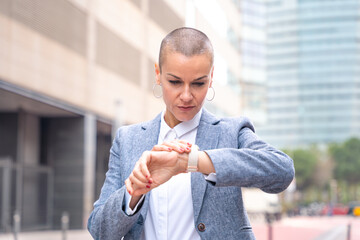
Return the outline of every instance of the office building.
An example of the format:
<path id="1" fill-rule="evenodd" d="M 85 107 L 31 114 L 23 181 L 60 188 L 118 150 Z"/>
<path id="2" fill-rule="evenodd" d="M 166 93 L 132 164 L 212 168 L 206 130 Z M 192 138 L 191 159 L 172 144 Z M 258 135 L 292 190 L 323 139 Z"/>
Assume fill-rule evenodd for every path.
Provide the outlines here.
<path id="1" fill-rule="evenodd" d="M 341 142 L 353 136 L 360 137 L 360 71 L 359 33 L 360 2 L 356 0 L 331 1 L 309 0 L 272 0 L 266 2 L 267 29 L 266 33 L 267 51 L 266 59 L 267 65 L 266 73 L 267 91 L 267 122 L 265 127 L 259 130 L 259 134 L 265 139 L 278 147 L 295 147 L 308 146 L 312 144 L 328 144 L 332 142 Z"/>
<path id="2" fill-rule="evenodd" d="M 16 212 L 21 216 L 21 231 L 49 229 L 59 229 L 61 216 L 66 212 L 70 215 L 70 229 L 84 228 L 93 203 L 98 197 L 106 173 L 112 136 L 117 127 L 152 119 L 164 108 L 163 102 L 152 95 L 152 87 L 155 79 L 154 64 L 157 60 L 161 39 L 172 29 L 183 26 L 192 26 L 204 31 L 211 39 L 216 50 L 215 57 L 219 67 L 215 69 L 215 100 L 205 105 L 212 111 L 225 115 L 239 115 L 241 111 L 240 98 L 232 86 L 240 79 L 240 53 L 229 39 L 228 29 L 232 29 L 234 39 L 239 38 L 238 21 L 229 19 L 225 11 L 237 16 L 235 1 L 208 1 L 222 12 L 222 27 L 226 26 L 224 34 L 215 21 L 211 20 L 201 8 L 201 1 L 141 0 L 113 0 L 109 1 L 91 0 L 0 0 L 0 7 L 0 193 L 0 232 L 10 232 L 14 228 L 13 216 Z"/>

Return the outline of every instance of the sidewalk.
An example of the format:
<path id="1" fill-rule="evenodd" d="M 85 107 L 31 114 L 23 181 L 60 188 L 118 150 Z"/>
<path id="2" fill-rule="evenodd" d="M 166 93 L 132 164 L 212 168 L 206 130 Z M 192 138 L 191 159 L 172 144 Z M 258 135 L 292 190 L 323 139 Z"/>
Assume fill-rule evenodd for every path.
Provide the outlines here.
<path id="1" fill-rule="evenodd" d="M 63 240 L 61 231 L 45 231 L 41 232 L 30 232 L 20 233 L 17 240 Z M 66 240 L 92 240 L 91 236 L 87 230 L 70 230 L 67 232 L 67 236 Z M 13 240 L 15 239 L 13 234 L 0 234 L 0 240 Z"/>
<path id="2" fill-rule="evenodd" d="M 298 216 L 291 218 L 285 218 L 280 221 L 273 223 L 272 227 L 273 239 L 278 240 L 345 240 L 348 232 L 348 226 L 351 225 L 350 232 L 351 240 L 360 240 L 360 218 L 356 218 L 348 216 L 316 216 L 312 217 L 308 216 Z M 257 223 L 252 225 L 257 240 L 268 240 L 269 230 L 267 223 Z"/>

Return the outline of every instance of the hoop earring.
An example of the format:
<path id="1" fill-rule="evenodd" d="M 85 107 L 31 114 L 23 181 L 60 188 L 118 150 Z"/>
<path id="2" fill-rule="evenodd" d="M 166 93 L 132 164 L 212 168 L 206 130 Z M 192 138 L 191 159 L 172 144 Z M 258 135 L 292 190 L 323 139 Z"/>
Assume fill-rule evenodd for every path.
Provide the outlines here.
<path id="1" fill-rule="evenodd" d="M 206 100 L 208 101 L 212 101 L 214 99 L 215 95 L 215 91 L 213 87 L 210 87 L 209 90 L 212 89 L 213 93 L 212 97 L 210 98 L 208 98 L 208 94 L 207 93 Z"/>
<path id="2" fill-rule="evenodd" d="M 157 98 L 161 98 L 163 94 L 162 95 L 162 91 L 161 84 L 154 84 L 153 87 L 152 91 L 153 89 L 153 95 Z M 160 87 L 160 90 L 156 91 L 158 90 L 155 88 Z M 160 92 L 160 94 L 156 94 L 156 92 Z"/>

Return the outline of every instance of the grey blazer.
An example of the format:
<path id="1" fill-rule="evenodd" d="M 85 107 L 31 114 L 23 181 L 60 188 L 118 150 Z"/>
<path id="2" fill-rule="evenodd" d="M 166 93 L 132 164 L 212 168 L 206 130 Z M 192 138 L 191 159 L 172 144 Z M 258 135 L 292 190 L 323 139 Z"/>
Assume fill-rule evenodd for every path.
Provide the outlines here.
<path id="1" fill-rule="evenodd" d="M 294 177 L 294 168 L 292 159 L 285 154 L 262 141 L 255 135 L 253 126 L 247 118 L 217 118 L 204 109 L 201 118 L 196 138 L 196 144 L 209 155 L 215 167 L 217 180 L 215 184 L 206 180 L 201 173 L 191 173 L 191 182 L 195 228 L 202 239 L 255 239 L 253 232 L 243 205 L 241 187 L 255 187 L 269 193 L 278 193 L 286 189 Z M 124 194 L 126 190 L 124 184 L 125 179 L 129 176 L 135 164 L 145 150 L 151 150 L 153 146 L 157 144 L 160 125 L 160 114 L 154 120 L 139 124 L 121 127 L 118 131 L 110 151 L 109 169 L 99 198 L 94 205 L 94 209 L 88 221 L 88 228 L 94 239 L 117 240 L 122 238 L 127 239 L 140 239 L 148 209 L 148 197 L 146 197 L 140 209 L 133 216 L 128 216 L 124 211 Z"/>

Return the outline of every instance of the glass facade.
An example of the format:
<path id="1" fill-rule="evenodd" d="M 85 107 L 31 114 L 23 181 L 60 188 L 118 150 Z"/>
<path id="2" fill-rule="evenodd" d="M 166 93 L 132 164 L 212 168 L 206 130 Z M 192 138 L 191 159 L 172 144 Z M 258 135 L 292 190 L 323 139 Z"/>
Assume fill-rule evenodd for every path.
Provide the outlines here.
<path id="1" fill-rule="evenodd" d="M 266 6 L 264 2 L 262 2 L 251 0 L 241 0 L 241 7 L 242 36 L 241 41 L 241 94 L 242 114 L 250 118 L 256 126 L 263 124 L 265 121 L 265 110 L 266 102 L 265 96 L 266 88 L 265 90 L 266 51 Z"/>
<path id="2" fill-rule="evenodd" d="M 302 0 L 294 1 L 288 1 L 282 0 L 267 5 L 267 93 L 267 126 L 260 130 L 260 135 L 273 144 L 279 147 L 293 147 L 314 144 L 326 144 L 332 142 L 340 142 L 352 136 L 360 136 L 360 78 L 359 74 L 360 66 L 359 38 L 360 34 L 359 22 L 360 12 L 360 2 L 356 0 L 336 1 L 306 1 Z"/>

